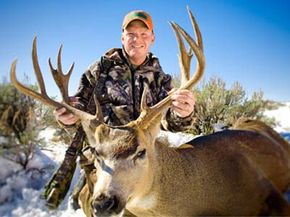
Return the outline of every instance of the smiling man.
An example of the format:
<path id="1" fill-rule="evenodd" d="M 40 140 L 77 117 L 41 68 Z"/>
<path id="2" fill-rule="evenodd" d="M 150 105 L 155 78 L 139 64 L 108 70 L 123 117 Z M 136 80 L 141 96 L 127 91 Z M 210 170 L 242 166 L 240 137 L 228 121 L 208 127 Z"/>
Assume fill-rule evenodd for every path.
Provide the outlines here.
<path id="1" fill-rule="evenodd" d="M 167 96 L 168 92 L 173 88 L 172 79 L 170 75 L 164 73 L 157 57 L 150 52 L 151 47 L 155 41 L 152 18 L 147 12 L 140 10 L 130 12 L 126 15 L 123 21 L 121 38 L 122 48 L 114 48 L 110 50 L 90 67 L 82 76 L 77 94 L 71 98 L 72 104 L 83 110 L 94 114 L 96 106 L 92 96 L 96 96 L 101 108 L 105 123 L 112 125 L 123 125 L 133 120 L 137 119 L 140 113 L 140 104 L 143 91 L 145 86 L 149 87 L 147 94 L 147 102 L 148 106 L 152 106 L 160 101 Z M 176 91 L 172 97 L 172 104 L 170 108 L 167 112 L 162 123 L 164 129 L 172 131 L 182 131 L 192 124 L 195 98 L 192 92 L 187 90 Z M 78 126 L 78 119 L 72 114 L 67 112 L 65 108 L 61 108 L 54 111 L 57 120 L 65 126 Z M 84 153 L 87 151 L 88 144 L 86 141 L 82 143 L 81 159 L 80 157 L 81 165 L 87 172 L 88 164 L 87 159 Z"/>
<path id="2" fill-rule="evenodd" d="M 155 39 L 153 31 L 153 25 L 149 15 L 144 12 L 140 11 L 134 11 L 129 13 L 124 20 L 123 24 L 122 33 L 122 43 L 127 54 L 129 59 L 130 59 L 131 63 L 137 66 L 142 64 L 145 60 Z"/>

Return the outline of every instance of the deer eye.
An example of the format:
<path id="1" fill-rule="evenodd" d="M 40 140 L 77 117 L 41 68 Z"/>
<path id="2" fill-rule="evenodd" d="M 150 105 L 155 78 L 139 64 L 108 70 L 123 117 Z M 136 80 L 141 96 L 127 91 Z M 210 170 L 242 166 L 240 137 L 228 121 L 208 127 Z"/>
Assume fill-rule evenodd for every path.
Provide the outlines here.
<path id="1" fill-rule="evenodd" d="M 146 155 L 146 149 L 144 149 L 140 151 L 136 154 L 136 158 L 141 159 L 143 159 Z"/>

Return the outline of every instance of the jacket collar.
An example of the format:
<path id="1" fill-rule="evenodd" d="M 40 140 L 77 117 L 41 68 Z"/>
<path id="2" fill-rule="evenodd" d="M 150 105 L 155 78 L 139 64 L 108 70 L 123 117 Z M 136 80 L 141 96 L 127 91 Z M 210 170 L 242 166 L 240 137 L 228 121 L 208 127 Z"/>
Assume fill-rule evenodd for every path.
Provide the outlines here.
<path id="1" fill-rule="evenodd" d="M 121 63 L 125 62 L 129 65 L 130 69 L 131 67 L 135 68 L 137 67 L 137 68 L 142 66 L 146 66 L 149 61 L 153 58 L 153 55 L 150 51 L 147 55 L 145 60 L 141 65 L 137 66 L 134 66 L 130 61 L 128 55 L 123 47 L 121 48 L 115 48 L 111 49 L 107 52 L 106 52 L 104 56 L 109 59 L 117 63 Z"/>

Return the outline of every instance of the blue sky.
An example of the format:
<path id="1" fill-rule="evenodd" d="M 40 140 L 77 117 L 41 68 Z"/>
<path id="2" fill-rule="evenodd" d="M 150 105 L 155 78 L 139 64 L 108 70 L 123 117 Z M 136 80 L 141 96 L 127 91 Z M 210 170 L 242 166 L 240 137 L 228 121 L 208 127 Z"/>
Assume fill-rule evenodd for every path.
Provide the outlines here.
<path id="1" fill-rule="evenodd" d="M 178 52 L 175 37 L 167 21 L 176 21 L 192 35 L 193 31 L 186 10 L 186 5 L 190 7 L 198 22 L 203 36 L 206 61 L 205 79 L 215 76 L 222 78 L 229 87 L 237 81 L 243 86 L 249 96 L 255 91 L 263 90 L 266 99 L 280 101 L 290 101 L 290 7 L 290 1 L 286 0 L 178 0 L 174 1 L 156 0 L 108 0 L 104 1 L 96 0 L 77 1 L 51 0 L 47 1 L 25 0 L 0 0 L 0 76 L 9 78 L 10 65 L 14 59 L 18 59 L 17 70 L 18 78 L 23 79 L 23 73 L 28 75 L 31 83 L 36 83 L 32 68 L 31 55 L 32 40 L 34 36 L 38 36 L 38 54 L 40 63 L 47 85 L 48 93 L 54 96 L 59 94 L 50 74 L 47 61 L 50 56 L 55 64 L 59 45 L 63 44 L 62 58 L 64 71 L 68 69 L 71 63 L 75 61 L 75 66 L 70 83 L 70 95 L 76 91 L 81 74 L 96 60 L 109 49 L 115 47 L 120 47 L 121 25 L 124 15 L 133 9 L 142 9 L 147 11 L 152 15 L 155 27 L 156 41 L 151 51 L 158 56 L 165 72 L 170 74 L 179 73 L 177 54 Z"/>

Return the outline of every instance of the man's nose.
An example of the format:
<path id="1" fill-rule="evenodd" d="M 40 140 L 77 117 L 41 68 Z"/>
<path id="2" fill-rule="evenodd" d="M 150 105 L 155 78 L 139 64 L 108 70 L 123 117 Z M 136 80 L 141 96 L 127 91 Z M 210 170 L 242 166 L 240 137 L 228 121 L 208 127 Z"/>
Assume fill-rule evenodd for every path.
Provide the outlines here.
<path id="1" fill-rule="evenodd" d="M 133 38 L 134 41 L 136 41 L 141 37 L 137 34 L 135 34 Z"/>

